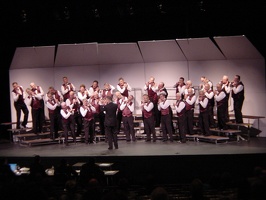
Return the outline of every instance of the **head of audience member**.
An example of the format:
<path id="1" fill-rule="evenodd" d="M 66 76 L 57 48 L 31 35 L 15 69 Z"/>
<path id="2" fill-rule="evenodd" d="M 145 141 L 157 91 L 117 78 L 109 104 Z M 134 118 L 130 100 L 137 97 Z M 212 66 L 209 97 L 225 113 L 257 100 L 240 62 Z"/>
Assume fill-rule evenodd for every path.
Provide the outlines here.
<path id="1" fill-rule="evenodd" d="M 168 200 L 169 198 L 168 192 L 162 187 L 157 187 L 152 191 L 151 196 L 151 200 Z"/>
<path id="2" fill-rule="evenodd" d="M 191 87 L 190 89 L 189 87 L 187 96 L 191 96 L 190 97 L 194 95 L 193 89 Z"/>
<path id="3" fill-rule="evenodd" d="M 216 88 L 219 93 L 222 89 L 222 86 L 219 82 L 217 85 L 216 83 Z"/>
<path id="4" fill-rule="evenodd" d="M 176 99 L 177 101 L 181 100 L 181 95 L 182 97 L 181 93 L 176 93 Z"/>
<path id="5" fill-rule="evenodd" d="M 31 89 L 36 89 L 37 86 L 36 86 L 34 82 L 31 82 L 30 85 Z"/>
<path id="6" fill-rule="evenodd" d="M 94 89 L 98 88 L 98 81 L 96 80 L 94 80 L 92 84 L 92 88 Z"/>
<path id="7" fill-rule="evenodd" d="M 226 75 L 224 75 L 222 79 L 222 83 L 224 84 L 228 83 L 228 76 Z"/>
<path id="8" fill-rule="evenodd" d="M 17 82 L 13 82 L 12 85 L 14 90 L 15 89 L 19 88 L 19 87 Z"/>
<path id="9" fill-rule="evenodd" d="M 81 84 L 80 87 L 80 92 L 83 93 L 85 92 L 86 88 L 87 87 L 83 84 Z"/>
<path id="10" fill-rule="evenodd" d="M 68 84 L 68 77 L 64 76 L 66 77 L 63 77 L 63 82 L 64 84 Z"/>
<path id="11" fill-rule="evenodd" d="M 189 79 L 186 83 L 186 89 L 187 89 L 191 87 L 192 87 L 192 81 L 190 80 Z"/>
<path id="12" fill-rule="evenodd" d="M 158 85 L 158 89 L 160 90 L 160 89 L 164 88 L 164 82 L 160 82 Z"/>
<path id="13" fill-rule="evenodd" d="M 122 86 L 123 86 L 125 82 L 123 78 L 121 77 L 117 80 L 119 80 L 119 85 Z"/>
<path id="14" fill-rule="evenodd" d="M 143 97 L 143 101 L 144 103 L 148 103 L 149 101 L 149 96 L 146 94 L 144 94 Z"/>

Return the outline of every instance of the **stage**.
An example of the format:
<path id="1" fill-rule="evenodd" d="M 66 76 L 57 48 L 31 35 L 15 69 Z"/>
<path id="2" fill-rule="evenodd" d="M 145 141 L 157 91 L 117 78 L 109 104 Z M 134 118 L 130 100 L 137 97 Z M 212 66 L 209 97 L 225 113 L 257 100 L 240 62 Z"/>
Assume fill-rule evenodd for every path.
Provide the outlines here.
<path id="1" fill-rule="evenodd" d="M 111 168 L 120 172 L 115 177 L 125 177 L 133 184 L 141 184 L 147 176 L 153 175 L 158 183 L 188 183 L 196 177 L 201 179 L 206 182 L 215 174 L 221 174 L 228 171 L 235 178 L 239 178 L 252 175 L 255 166 L 259 166 L 266 167 L 266 138 L 258 137 L 253 137 L 248 141 L 236 141 L 216 144 L 207 142 L 187 141 L 186 143 L 168 142 L 157 141 L 156 143 L 139 140 L 136 142 L 127 142 L 124 140 L 119 140 L 119 149 L 108 150 L 108 145 L 103 141 L 93 144 L 86 145 L 80 142 L 76 144 L 72 143 L 68 146 L 61 144 L 53 144 L 38 146 L 24 146 L 14 143 L 0 143 L 0 149 L 1 155 L 8 158 L 9 163 L 17 163 L 22 167 L 28 167 L 33 160 L 34 155 L 40 155 L 44 166 L 49 168 L 58 164 L 62 158 L 66 159 L 71 166 L 78 162 L 86 162 L 89 157 L 94 157 L 97 162 L 110 162 L 115 164 Z"/>

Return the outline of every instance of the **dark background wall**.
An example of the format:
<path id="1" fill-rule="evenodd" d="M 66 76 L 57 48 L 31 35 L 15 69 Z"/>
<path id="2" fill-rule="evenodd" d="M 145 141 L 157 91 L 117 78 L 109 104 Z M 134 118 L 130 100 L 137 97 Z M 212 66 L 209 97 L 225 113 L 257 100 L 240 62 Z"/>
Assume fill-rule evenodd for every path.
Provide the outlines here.
<path id="1" fill-rule="evenodd" d="M 91 42 L 106 43 L 133 42 L 147 40 L 158 40 L 182 38 L 207 37 L 220 36 L 246 35 L 249 39 L 261 53 L 265 58 L 265 45 L 266 47 L 264 24 L 266 5 L 264 1 L 255 0 L 251 1 L 209 0 L 110 0 L 78 0 L 74 1 L 68 0 L 48 0 L 44 1 L 40 0 L 10 0 L 0 2 L 1 43 L 0 47 L 1 63 L 1 69 L 0 78 L 2 85 L 0 123 L 10 121 L 9 106 L 9 84 L 9 67 L 16 47 L 37 46 L 54 45 L 68 43 L 87 43 Z"/>

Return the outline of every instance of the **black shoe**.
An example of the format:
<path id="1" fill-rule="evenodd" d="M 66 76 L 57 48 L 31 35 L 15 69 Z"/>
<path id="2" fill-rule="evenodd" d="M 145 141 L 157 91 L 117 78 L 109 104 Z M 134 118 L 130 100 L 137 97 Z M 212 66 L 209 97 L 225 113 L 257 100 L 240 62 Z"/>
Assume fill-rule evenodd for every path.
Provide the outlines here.
<path id="1" fill-rule="evenodd" d="M 115 149 L 118 149 L 118 147 L 115 147 Z"/>
<path id="2" fill-rule="evenodd" d="M 112 150 L 114 149 L 109 147 L 108 150 Z"/>

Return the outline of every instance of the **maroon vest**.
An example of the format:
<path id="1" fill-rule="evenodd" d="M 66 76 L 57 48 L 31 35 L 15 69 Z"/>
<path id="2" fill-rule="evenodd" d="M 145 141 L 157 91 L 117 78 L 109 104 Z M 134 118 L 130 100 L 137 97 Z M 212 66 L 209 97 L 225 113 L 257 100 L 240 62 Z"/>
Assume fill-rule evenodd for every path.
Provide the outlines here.
<path id="1" fill-rule="evenodd" d="M 73 106 L 72 109 L 76 109 L 74 110 L 75 114 L 77 112 L 79 112 L 79 107 L 80 107 L 79 103 L 76 102 Z M 70 104 L 73 104 L 73 99 L 70 99 L 69 97 Z"/>
<path id="2" fill-rule="evenodd" d="M 244 86 L 244 85 L 241 81 L 238 86 L 236 88 L 240 85 L 242 85 L 243 86 L 243 90 L 240 92 L 236 94 L 235 94 L 233 90 L 232 91 L 232 97 L 234 100 L 243 99 L 244 99 Z"/>
<path id="3" fill-rule="evenodd" d="M 91 109 L 90 110 L 89 109 L 84 117 L 85 120 L 87 121 L 91 121 L 93 119 L 93 115 L 94 115 Z M 82 107 L 85 109 L 85 108 L 83 105 Z"/>
<path id="4" fill-rule="evenodd" d="M 227 99 L 226 97 L 224 98 L 218 102 L 217 100 L 217 107 L 218 107 L 226 103 Z M 218 93 L 218 95 L 223 92 L 224 93 L 226 94 L 226 91 L 225 93 L 222 89 L 222 91 Z"/>
<path id="5" fill-rule="evenodd" d="M 180 93 L 178 86 L 177 84 L 176 89 L 176 93 Z M 186 84 L 182 83 L 181 87 L 182 87 Z"/>
<path id="6" fill-rule="evenodd" d="M 147 89 L 149 98 L 151 102 L 152 101 L 155 105 L 156 103 L 157 105 L 158 99 L 157 93 L 152 90 L 153 89 L 148 87 Z"/>
<path id="7" fill-rule="evenodd" d="M 34 97 L 30 97 L 32 98 L 31 105 L 32 109 L 38 109 L 42 108 L 42 105 L 41 100 L 38 99 Z"/>
<path id="8" fill-rule="evenodd" d="M 126 87 L 123 93 L 121 93 L 121 94 L 126 97 L 130 96 L 129 95 L 128 89 Z M 121 87 L 118 83 L 118 85 L 122 90 L 122 85 Z"/>
<path id="9" fill-rule="evenodd" d="M 19 94 L 18 101 L 17 99 L 16 103 L 21 104 L 25 103 L 24 102 L 23 94 L 23 90 L 22 87 L 19 86 L 20 90 L 21 90 L 22 94 L 17 93 L 17 90 L 15 89 L 13 89 L 13 91 L 15 94 Z"/>
<path id="10" fill-rule="evenodd" d="M 214 100 L 214 96 L 210 99 L 208 99 L 208 106 L 212 106 L 213 107 L 215 103 Z M 210 90 L 206 92 L 209 94 L 214 91 Z"/>
<path id="11" fill-rule="evenodd" d="M 161 114 L 164 115 L 168 115 L 170 113 L 169 110 L 169 106 L 165 109 L 161 108 Z M 164 101 L 163 104 L 165 103 Z"/>
<path id="12" fill-rule="evenodd" d="M 176 112 L 178 117 L 179 117 L 183 116 L 186 110 L 186 107 L 184 107 L 181 111 L 180 113 Z M 176 102 L 176 106 L 179 107 L 179 104 L 183 101 L 181 100 Z"/>
<path id="13" fill-rule="evenodd" d="M 206 108 L 203 108 L 201 104 L 199 104 L 200 110 L 200 112 L 204 112 L 208 110 L 208 105 L 210 104 L 207 104 Z M 205 98 L 209 99 L 206 97 L 204 97 L 203 100 L 203 102 Z M 208 101 L 209 101 L 209 100 L 208 99 Z"/>
<path id="14" fill-rule="evenodd" d="M 194 108 L 195 104 L 195 101 L 192 105 L 188 104 L 185 100 L 185 107 L 187 111 L 188 111 Z M 191 96 L 186 97 L 190 100 L 195 96 L 193 94 L 192 96 Z"/>
<path id="15" fill-rule="evenodd" d="M 62 119 L 63 123 L 67 123 L 71 122 L 71 118 L 69 116 L 66 120 L 63 116 Z M 68 107 L 65 109 L 62 110 L 66 113 L 65 114 L 69 113 L 67 111 L 67 109 L 71 109 Z"/>
<path id="16" fill-rule="evenodd" d="M 70 91 L 74 91 L 74 90 L 71 83 L 67 83 L 69 84 L 63 84 L 64 89 L 66 90 L 67 89 L 67 85 L 70 85 L 70 89 L 67 93 L 66 92 L 63 96 L 65 100 L 69 98 L 70 97 L 69 94 Z"/>
<path id="17" fill-rule="evenodd" d="M 144 116 L 144 118 L 150 118 L 152 115 L 153 114 L 153 110 L 149 111 L 150 112 L 146 111 L 143 107 L 143 111 L 142 109 Z M 149 104 L 152 102 L 150 102 L 146 105 L 149 106 Z"/>
<path id="18" fill-rule="evenodd" d="M 54 106 L 56 103 L 54 99 L 50 100 L 52 99 L 48 99 L 48 102 L 52 105 Z M 49 113 L 52 114 L 53 114 L 55 110 L 52 110 L 48 108 Z"/>
<path id="19" fill-rule="evenodd" d="M 111 89 L 105 90 L 107 89 L 104 89 L 102 95 L 103 98 L 108 96 L 112 97 Z"/>
<path id="20" fill-rule="evenodd" d="M 95 109 L 97 114 L 98 113 L 99 115 L 100 111 L 100 109 L 99 100 L 98 98 L 98 102 L 97 104 L 95 99 L 93 99 L 91 103 L 91 104 Z"/>
<path id="21" fill-rule="evenodd" d="M 122 113 L 123 116 L 128 117 L 132 116 L 132 113 L 128 107 L 127 105 L 123 110 Z M 128 103 L 131 105 L 129 106 L 131 106 L 133 102 Z"/>

